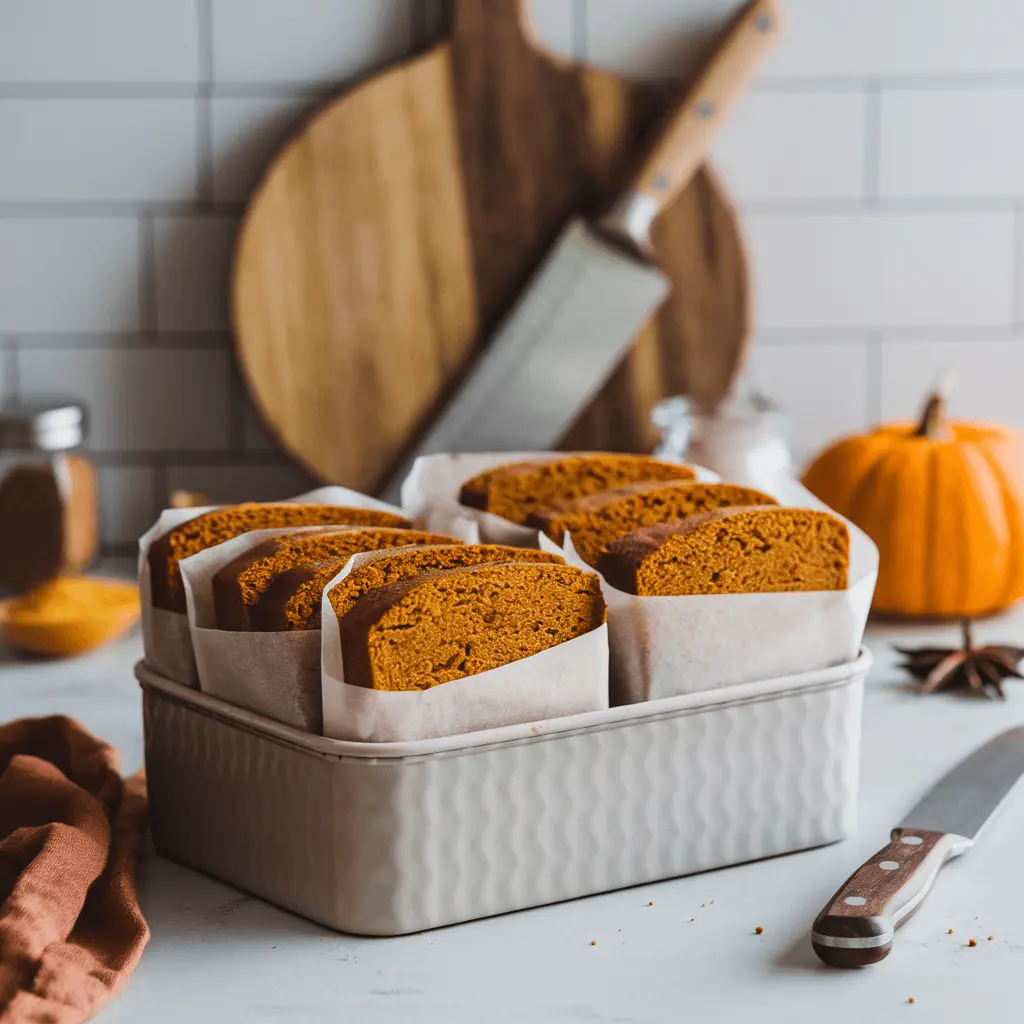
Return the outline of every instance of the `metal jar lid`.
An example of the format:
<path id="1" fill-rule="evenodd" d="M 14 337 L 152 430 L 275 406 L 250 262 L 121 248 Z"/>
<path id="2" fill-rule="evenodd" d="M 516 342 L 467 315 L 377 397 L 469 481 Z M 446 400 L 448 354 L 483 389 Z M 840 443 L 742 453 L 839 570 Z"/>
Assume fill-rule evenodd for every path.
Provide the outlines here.
<path id="1" fill-rule="evenodd" d="M 83 441 L 85 430 L 85 413 L 82 406 L 74 402 L 62 402 L 58 401 L 29 403 L 17 401 L 0 405 L 0 450 L 17 451 L 52 452 L 68 450 L 78 447 Z"/>

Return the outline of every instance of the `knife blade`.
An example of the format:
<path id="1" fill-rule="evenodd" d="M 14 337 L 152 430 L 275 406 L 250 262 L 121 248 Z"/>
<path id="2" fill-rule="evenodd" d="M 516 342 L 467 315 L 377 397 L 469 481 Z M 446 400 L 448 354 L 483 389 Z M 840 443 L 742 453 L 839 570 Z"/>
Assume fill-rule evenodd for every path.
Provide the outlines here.
<path id="1" fill-rule="evenodd" d="M 851 875 L 814 922 L 811 942 L 818 957 L 833 967 L 860 967 L 883 960 L 890 952 L 895 930 L 910 918 L 930 890 L 942 865 L 971 848 L 980 833 L 1024 773 L 1024 726 L 998 735 L 947 772 L 892 832 L 891 842 Z"/>
<path id="2" fill-rule="evenodd" d="M 649 233 L 654 220 L 686 186 L 705 157 L 712 140 L 759 63 L 778 37 L 781 23 L 778 0 L 753 0 L 731 26 L 708 64 L 670 116 L 628 189 L 596 225 L 577 218 L 569 223 L 513 309 L 451 399 L 393 475 L 384 496 L 394 494 L 416 457 L 450 450 L 473 451 L 544 450 L 554 445 L 614 370 L 632 339 L 669 293 L 669 282 L 656 264 Z"/>

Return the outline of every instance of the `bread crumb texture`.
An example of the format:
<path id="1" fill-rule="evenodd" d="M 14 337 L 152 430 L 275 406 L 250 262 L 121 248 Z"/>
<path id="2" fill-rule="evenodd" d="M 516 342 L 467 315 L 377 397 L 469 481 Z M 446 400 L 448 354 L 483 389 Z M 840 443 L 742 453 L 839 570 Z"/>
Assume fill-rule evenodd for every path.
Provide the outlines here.
<path id="1" fill-rule="evenodd" d="M 429 547 L 411 550 L 397 550 L 389 555 L 356 568 L 330 591 L 328 596 L 333 609 L 339 618 L 348 613 L 359 598 L 370 591 L 422 573 L 489 563 L 511 562 L 564 564 L 562 557 L 553 553 L 502 545 L 465 545 L 446 547 Z"/>
<path id="2" fill-rule="evenodd" d="M 850 543 L 847 525 L 835 516 L 816 510 L 767 507 L 724 509 L 699 513 L 679 522 L 641 528 L 613 542 L 599 561 L 598 568 L 612 586 L 629 593 L 655 596 L 841 590 L 847 587 Z"/>
<path id="3" fill-rule="evenodd" d="M 755 934 L 759 935 L 763 934 L 764 930 L 763 926 L 757 925 L 754 930 Z"/>
<path id="4" fill-rule="evenodd" d="M 253 530 L 280 527 L 323 525 L 372 525 L 402 528 L 412 526 L 406 518 L 384 511 L 343 506 L 276 503 L 250 503 L 215 510 L 198 516 L 181 524 L 159 538 L 151 545 L 148 556 L 152 582 L 152 595 L 154 606 L 185 613 L 185 599 L 178 563 L 183 559 L 215 545 Z"/>
<path id="5" fill-rule="evenodd" d="M 691 467 L 656 459 L 650 456 L 609 453 L 592 453 L 584 455 L 574 455 L 547 461 L 530 461 L 506 464 L 480 474 L 463 483 L 459 498 L 463 504 L 493 513 L 525 526 L 531 513 L 556 501 L 581 497 L 644 480 L 692 480 L 696 473 Z"/>
<path id="6" fill-rule="evenodd" d="M 322 590 L 354 554 L 395 547 L 460 543 L 453 538 L 423 531 L 386 528 L 350 528 L 334 531 L 300 534 L 286 534 L 270 539 L 231 561 L 215 574 L 212 585 L 218 626 L 223 629 L 271 631 L 319 628 Z"/>
<path id="7" fill-rule="evenodd" d="M 678 520 L 703 511 L 734 506 L 775 505 L 775 500 L 764 492 L 729 484 L 706 484 L 683 481 L 668 483 L 647 481 L 580 498 L 560 501 L 531 515 L 529 524 L 537 527 L 558 544 L 564 543 L 566 532 L 571 534 L 573 546 L 582 559 L 592 566 L 596 566 L 601 555 L 614 540 L 638 528 Z"/>
<path id="8" fill-rule="evenodd" d="M 597 576 L 566 565 L 503 563 L 475 566 L 419 575 L 367 592 L 338 620 L 346 683 L 387 691 L 420 691 L 523 659 L 594 630 L 605 621 L 606 610 Z"/>

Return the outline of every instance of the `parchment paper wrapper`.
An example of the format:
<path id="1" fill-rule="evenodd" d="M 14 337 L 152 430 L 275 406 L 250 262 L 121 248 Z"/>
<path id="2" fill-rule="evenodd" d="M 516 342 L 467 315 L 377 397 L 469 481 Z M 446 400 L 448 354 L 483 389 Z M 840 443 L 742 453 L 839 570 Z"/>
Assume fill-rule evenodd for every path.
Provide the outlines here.
<path id="1" fill-rule="evenodd" d="M 851 552 L 848 590 L 838 591 L 682 596 L 634 596 L 616 589 L 601 577 L 608 610 L 612 706 L 702 691 L 825 668 L 856 659 L 877 579 L 878 553 L 874 543 L 849 521 Z M 775 486 L 773 496 L 785 506 L 830 510 L 795 481 Z M 541 549 L 560 551 L 569 563 L 588 570 L 567 536 L 563 550 L 543 536 Z"/>
<path id="2" fill-rule="evenodd" d="M 188 609 L 188 618 L 200 689 L 210 695 L 300 729 L 319 734 L 322 728 L 320 673 L 320 630 L 259 632 L 218 630 L 216 626 L 212 578 L 224 565 L 274 536 L 337 532 L 348 528 L 329 526 L 274 528 L 252 531 L 186 558 L 180 564 Z"/>
<path id="3" fill-rule="evenodd" d="M 401 488 L 401 503 L 406 512 L 421 528 L 452 534 L 454 529 L 464 529 L 465 520 L 475 523 L 479 530 L 479 542 L 535 548 L 539 546 L 539 533 L 536 529 L 516 524 L 496 515 L 461 504 L 458 499 L 462 484 L 473 476 L 499 465 L 523 461 L 549 461 L 569 455 L 585 453 L 543 451 L 539 452 L 464 453 L 422 456 L 416 459 Z M 699 481 L 715 482 L 720 478 L 709 470 L 694 466 Z"/>
<path id="4" fill-rule="evenodd" d="M 325 587 L 322 608 L 322 645 L 323 733 L 332 738 L 374 742 L 396 742 L 434 738 L 608 708 L 608 634 L 606 625 L 567 642 L 511 664 L 416 692 L 379 691 L 345 683 L 339 625 L 327 594 L 356 567 L 385 554 L 372 552 L 355 555 L 338 575 Z"/>
<path id="5" fill-rule="evenodd" d="M 199 684 L 187 615 L 153 607 L 150 574 L 147 555 L 154 541 L 178 525 L 221 506 L 213 506 L 165 510 L 151 529 L 140 538 L 138 562 L 145 664 L 153 670 L 178 683 L 198 689 Z M 371 497 L 342 487 L 328 486 L 288 499 L 283 503 L 326 504 L 372 509 L 404 514 L 400 509 Z"/>

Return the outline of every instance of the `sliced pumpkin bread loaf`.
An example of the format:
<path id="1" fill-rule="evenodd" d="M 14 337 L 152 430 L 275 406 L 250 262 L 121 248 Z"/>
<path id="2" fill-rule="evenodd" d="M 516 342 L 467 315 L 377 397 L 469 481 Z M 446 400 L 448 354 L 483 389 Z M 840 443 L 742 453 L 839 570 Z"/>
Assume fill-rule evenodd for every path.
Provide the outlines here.
<path id="1" fill-rule="evenodd" d="M 384 556 L 352 570 L 347 577 L 330 590 L 328 596 L 335 613 L 340 617 L 346 614 L 360 597 L 372 590 L 424 572 L 438 571 L 488 563 L 512 562 L 564 564 L 563 558 L 557 554 L 503 545 L 479 544 L 465 544 L 456 546 L 434 546 L 396 549 Z"/>
<path id="2" fill-rule="evenodd" d="M 531 513 L 556 501 L 577 498 L 644 480 L 689 480 L 695 477 L 695 471 L 690 467 L 641 455 L 609 453 L 589 453 L 562 457 L 547 461 L 540 460 L 506 464 L 477 475 L 462 485 L 459 498 L 463 504 L 495 514 L 525 526 Z"/>
<path id="3" fill-rule="evenodd" d="M 372 525 L 399 528 L 410 527 L 411 523 L 402 517 L 385 511 L 342 506 L 275 503 L 249 503 L 214 510 L 200 515 L 179 525 L 152 543 L 147 556 L 151 577 L 151 594 L 154 607 L 181 613 L 186 611 L 185 596 L 178 564 L 181 560 L 208 548 L 256 529 L 322 525 Z"/>
<path id="4" fill-rule="evenodd" d="M 571 534 L 574 547 L 582 559 L 594 567 L 608 545 L 617 538 L 640 527 L 681 519 L 699 512 L 722 507 L 777 504 L 772 497 L 754 489 L 729 484 L 713 483 L 646 481 L 584 497 L 555 503 L 532 514 L 528 525 L 536 526 L 559 544 L 563 543 L 566 532 Z"/>
<path id="5" fill-rule="evenodd" d="M 607 581 L 617 589 L 637 595 L 697 595 L 836 590 L 847 588 L 850 546 L 847 524 L 827 512 L 779 507 L 737 507 L 698 513 L 680 521 L 643 527 L 612 542 L 599 560 L 598 568 Z"/>
<path id="6" fill-rule="evenodd" d="M 344 530 L 299 534 L 285 534 L 268 540 L 227 563 L 211 578 L 216 625 L 218 629 L 241 631 L 268 631 L 318 629 L 320 622 L 320 606 L 323 589 L 353 555 L 360 552 L 410 545 L 458 545 L 459 541 L 444 535 L 420 531 L 385 528 L 357 528 Z"/>
<path id="7" fill-rule="evenodd" d="M 338 621 L 346 683 L 374 689 L 393 691 L 419 691 L 515 662 L 592 631 L 605 621 L 606 610 L 598 577 L 570 566 L 554 564 L 494 563 L 415 575 L 364 593 Z"/>

